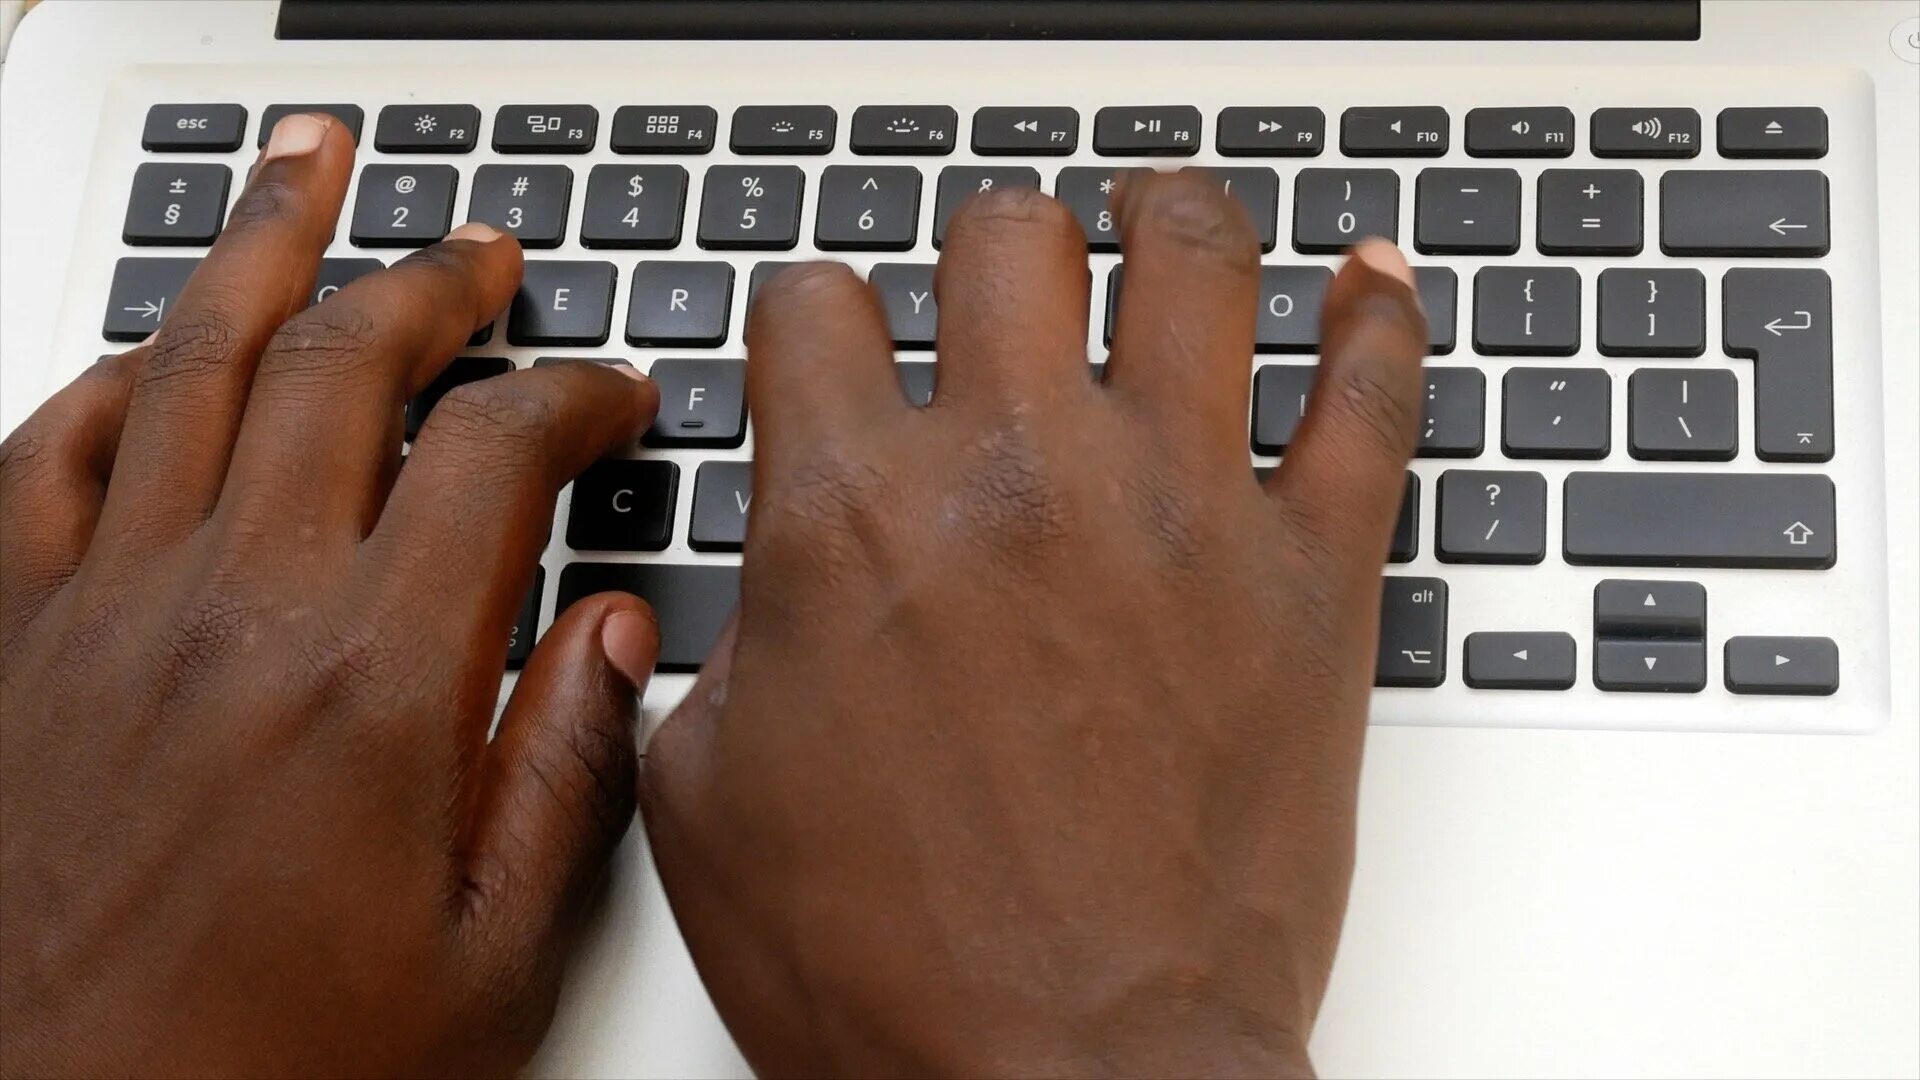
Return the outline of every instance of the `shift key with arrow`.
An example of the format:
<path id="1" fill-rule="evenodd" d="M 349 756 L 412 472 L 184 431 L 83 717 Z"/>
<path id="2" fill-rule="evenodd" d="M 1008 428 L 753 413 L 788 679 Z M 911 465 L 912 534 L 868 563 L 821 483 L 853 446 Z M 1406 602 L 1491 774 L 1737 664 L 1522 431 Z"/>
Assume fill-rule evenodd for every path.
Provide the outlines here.
<path id="1" fill-rule="evenodd" d="M 198 258 L 162 258 L 128 257 L 116 262 L 103 324 L 103 338 L 116 342 L 139 342 L 154 332 L 173 308 L 174 300 L 200 262 Z"/>
<path id="2" fill-rule="evenodd" d="M 1826 272 L 1815 269 L 1730 269 L 1723 278 L 1724 347 L 1727 355 L 1755 360 L 1755 455 L 1763 460 L 1781 462 L 1825 462 L 1834 456 L 1831 284 Z"/>

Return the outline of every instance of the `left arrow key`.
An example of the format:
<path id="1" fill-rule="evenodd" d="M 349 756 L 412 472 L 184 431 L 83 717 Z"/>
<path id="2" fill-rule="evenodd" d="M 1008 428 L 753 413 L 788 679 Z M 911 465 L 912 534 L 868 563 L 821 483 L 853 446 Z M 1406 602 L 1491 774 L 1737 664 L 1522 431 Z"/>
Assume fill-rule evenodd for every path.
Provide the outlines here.
<path id="1" fill-rule="evenodd" d="M 156 258 L 128 257 L 117 261 L 108 297 L 103 325 L 103 337 L 108 341 L 137 342 L 151 334 L 172 311 L 174 300 L 201 260 L 193 258 Z"/>

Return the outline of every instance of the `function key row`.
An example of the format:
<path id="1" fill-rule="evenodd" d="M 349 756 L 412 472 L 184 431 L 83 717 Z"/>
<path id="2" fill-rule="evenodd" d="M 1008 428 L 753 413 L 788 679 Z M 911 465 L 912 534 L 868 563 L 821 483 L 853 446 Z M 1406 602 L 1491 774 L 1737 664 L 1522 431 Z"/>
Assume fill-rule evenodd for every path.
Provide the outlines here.
<path id="1" fill-rule="evenodd" d="M 1616 158 L 1692 158 L 1701 152 L 1701 117 L 1693 108 L 1599 108 L 1591 115 L 1590 144 L 1595 156 Z M 1353 157 L 1444 156 L 1451 145 L 1451 118 L 1439 106 L 1355 106 L 1341 114 L 1340 150 Z M 1821 108 L 1724 108 L 1718 115 L 1719 153 L 1729 158 L 1818 158 L 1828 151 L 1827 116 Z M 1566 107 L 1488 107 L 1469 110 L 1464 128 L 1467 154 L 1478 157 L 1566 157 L 1574 151 L 1576 117 Z M 1216 150 L 1226 156 L 1317 156 L 1324 148 L 1326 119 L 1319 107 L 1241 106 L 1222 109 L 1216 121 Z M 1115 156 L 1190 156 L 1202 146 L 1202 115 L 1192 106 L 1105 106 L 1094 115 L 1093 152 Z M 942 105 L 861 106 L 853 112 L 849 148 L 860 154 L 945 155 L 957 148 L 960 122 L 956 109 Z M 836 144 L 838 117 L 827 105 L 754 105 L 733 112 L 728 145 L 735 154 L 825 155 Z M 981 155 L 1065 155 L 1078 149 L 1080 119 L 1073 107 L 981 107 L 973 116 L 972 150 Z M 587 104 L 504 105 L 495 114 L 492 150 L 501 153 L 586 154 L 596 143 L 600 112 Z M 713 149 L 719 118 L 712 106 L 629 106 L 615 110 L 608 145 L 616 153 L 704 154 Z M 480 110 L 467 104 L 409 104 L 383 107 L 375 126 L 375 149 L 391 153 L 467 153 L 478 145 Z M 149 110 L 142 145 L 150 151 L 219 152 L 240 148 L 247 112 L 238 104 L 158 104 Z M 264 110 L 257 140 L 263 145 L 278 118 L 297 111 L 326 112 L 340 119 L 359 140 L 364 110 L 351 104 L 275 104 Z"/>

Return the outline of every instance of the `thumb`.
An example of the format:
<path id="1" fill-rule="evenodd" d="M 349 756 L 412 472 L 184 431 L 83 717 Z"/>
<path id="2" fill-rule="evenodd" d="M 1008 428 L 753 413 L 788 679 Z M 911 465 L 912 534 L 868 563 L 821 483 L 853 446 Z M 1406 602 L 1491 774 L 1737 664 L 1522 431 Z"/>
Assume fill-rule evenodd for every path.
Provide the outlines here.
<path id="1" fill-rule="evenodd" d="M 709 771 L 713 737 L 728 698 L 730 677 L 738 638 L 739 612 L 737 606 L 715 641 L 695 681 L 683 701 L 653 733 L 640 764 L 640 809 L 646 821 L 650 843 L 657 849 L 679 834 L 675 823 L 699 817 L 693 803 Z"/>
<path id="2" fill-rule="evenodd" d="M 528 659 L 484 759 L 480 795 L 466 853 L 473 879 L 496 894 L 485 897 L 530 934 L 571 926 L 580 917 L 605 865 L 633 819 L 636 784 L 635 720 L 659 648 L 658 628 L 651 609 L 631 594 L 606 592 L 575 603 L 557 618 Z"/>

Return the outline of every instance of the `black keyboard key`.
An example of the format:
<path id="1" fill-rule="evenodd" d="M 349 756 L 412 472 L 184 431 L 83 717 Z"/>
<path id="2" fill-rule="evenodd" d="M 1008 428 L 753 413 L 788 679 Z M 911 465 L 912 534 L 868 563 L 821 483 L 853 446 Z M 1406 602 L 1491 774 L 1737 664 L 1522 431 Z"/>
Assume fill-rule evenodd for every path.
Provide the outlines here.
<path id="1" fill-rule="evenodd" d="M 973 195 L 996 188 L 1017 187 L 1040 189 L 1038 170 L 1028 166 L 947 166 L 941 170 L 938 182 L 934 221 L 933 242 L 937 249 L 943 242 L 947 225 L 961 204 Z"/>
<path id="2" fill-rule="evenodd" d="M 1456 340 L 1457 274 L 1451 267 L 1419 266 L 1414 268 L 1417 294 L 1427 318 L 1429 351 L 1434 355 L 1447 355 L 1455 350 Z"/>
<path id="3" fill-rule="evenodd" d="M 545 576 L 543 568 L 536 566 L 532 583 L 509 631 L 505 666 L 509 671 L 522 668 L 529 658 L 535 644 L 540 604 L 543 592 Z"/>
<path id="4" fill-rule="evenodd" d="M 1418 536 L 1420 477 L 1409 469 L 1406 473 L 1402 502 L 1390 543 L 1388 562 L 1402 563 L 1411 561 L 1418 555 Z"/>
<path id="5" fill-rule="evenodd" d="M 1223 192 L 1239 201 L 1247 213 L 1262 252 L 1270 252 L 1275 249 L 1277 238 L 1277 203 L 1279 180 L 1274 169 L 1263 167 L 1242 167 L 1208 166 L 1199 168 L 1215 177 L 1222 186 Z"/>
<path id="6" fill-rule="evenodd" d="M 929 361 L 910 361 L 896 363 L 896 371 L 903 394 L 912 406 L 923 407 L 930 403 L 935 389 L 936 364 Z"/>
<path id="7" fill-rule="evenodd" d="M 1464 680 L 1469 687 L 1480 689 L 1542 690 L 1564 690 L 1573 687 L 1577 674 L 1576 643 L 1572 636 L 1563 632 L 1480 632 L 1467 635 L 1464 641 Z"/>
<path id="8" fill-rule="evenodd" d="M 784 260 L 775 261 L 763 260 L 755 264 L 750 274 L 748 292 L 745 305 L 745 313 L 750 315 L 758 294 L 764 285 L 781 271 L 790 266 L 797 265 L 796 261 Z"/>
<path id="9" fill-rule="evenodd" d="M 1114 218 L 1109 206 L 1110 198 L 1117 184 L 1119 170 L 1105 167 L 1064 167 L 1056 177 L 1055 196 L 1073 212 L 1087 238 L 1089 251 L 1110 253 L 1119 251 L 1119 239 Z"/>
<path id="10" fill-rule="evenodd" d="M 1825 271 L 1809 269 L 1733 269 L 1723 276 L 1723 344 L 1728 355 L 1755 359 L 1754 398 L 1755 453 L 1762 461 L 1830 461 L 1834 452 L 1831 284 Z"/>
<path id="11" fill-rule="evenodd" d="M 1604 579 L 1595 586 L 1593 597 L 1593 628 L 1596 637 L 1662 638 L 1704 639 L 1707 632 L 1707 593 L 1698 582 L 1662 580 Z"/>
<path id="12" fill-rule="evenodd" d="M 1440 476 L 1437 498 L 1436 555 L 1443 562 L 1472 563 L 1537 564 L 1545 557 L 1547 484 L 1542 474 L 1531 472 L 1464 470 L 1448 470 Z"/>
<path id="13" fill-rule="evenodd" d="M 580 242 L 589 248 L 668 249 L 679 245 L 688 185 L 688 171 L 676 164 L 595 165 L 590 173 L 582 219 Z"/>
<path id="14" fill-rule="evenodd" d="M 1483 452 L 1485 424 L 1485 376 L 1479 369 L 1454 367 L 1428 367 L 1425 372 L 1426 382 L 1420 433 L 1415 456 L 1461 458 L 1477 457 Z"/>
<path id="15" fill-rule="evenodd" d="M 1317 370 L 1315 366 L 1295 364 L 1261 366 L 1255 373 L 1252 408 L 1251 443 L 1254 453 L 1275 456 L 1284 452 L 1305 414 Z"/>
<path id="16" fill-rule="evenodd" d="M 671 461 L 604 458 L 591 465 L 574 480 L 566 538 L 567 545 L 578 550 L 657 551 L 665 549 L 671 537 L 679 474 L 678 466 Z"/>
<path id="17" fill-rule="evenodd" d="M 362 168 L 350 230 L 351 243 L 364 247 L 422 247 L 440 240 L 450 230 L 459 175 L 454 165 L 423 163 L 408 165 L 369 164 Z"/>
<path id="18" fill-rule="evenodd" d="M 364 120 L 364 112 L 360 106 L 351 104 L 271 104 L 263 110 L 260 127 L 257 137 L 257 146 L 265 147 L 276 124 L 286 116 L 299 113 L 328 114 L 344 124 L 355 142 L 359 140 Z"/>
<path id="19" fill-rule="evenodd" d="M 1096 154 L 1111 156 L 1122 155 L 1183 156 L 1195 153 L 1200 143 L 1201 117 L 1198 109 L 1191 106 L 1109 106 L 1099 110 L 1095 117 L 1093 147 Z"/>
<path id="20" fill-rule="evenodd" d="M 1485 355 L 1572 355 L 1579 350 L 1581 314 L 1579 271 L 1564 267 L 1484 267 L 1475 274 L 1474 341 L 1476 351 Z"/>
<path id="21" fill-rule="evenodd" d="M 1260 271 L 1259 304 L 1256 315 L 1256 352 L 1317 352 L 1320 344 L 1320 314 L 1326 291 L 1334 275 L 1330 268 L 1319 266 L 1263 266 Z"/>
<path id="22" fill-rule="evenodd" d="M 951 153 L 957 141 L 958 114 L 951 106 L 935 105 L 875 106 L 856 107 L 851 122 L 849 147 L 855 154 L 894 154 L 943 155 Z"/>
<path id="23" fill-rule="evenodd" d="M 713 347 L 723 344 L 727 337 L 734 269 L 725 262 L 674 262 L 641 260 L 633 270 L 625 335 L 628 344 L 644 347 L 680 346 Z"/>
<path id="24" fill-rule="evenodd" d="M 1380 636 L 1377 649 L 1375 685 L 1383 687 L 1437 687 L 1444 682 L 1446 666 L 1447 614 L 1447 584 L 1438 578 L 1389 576 L 1384 579 L 1380 615 Z"/>
<path id="25" fill-rule="evenodd" d="M 1216 150 L 1223 156 L 1316 156 L 1321 153 L 1324 142 L 1325 114 L 1317 107 L 1242 107 L 1223 108 L 1218 115 L 1216 127 Z"/>
<path id="26" fill-rule="evenodd" d="M 502 375 L 515 370 L 512 361 L 499 357 L 457 357 L 451 361 L 420 391 L 406 402 L 404 417 L 405 439 L 411 440 L 417 437 L 432 410 L 446 394 L 459 386 Z"/>
<path id="27" fill-rule="evenodd" d="M 1642 368 L 1633 373 L 1629 381 L 1629 450 L 1634 458 L 1644 460 L 1728 461 L 1736 455 L 1738 444 L 1738 394 L 1734 373 L 1720 369 L 1674 369 Z"/>
<path id="28" fill-rule="evenodd" d="M 1611 411 L 1611 385 L 1609 373 L 1597 368 L 1511 368 L 1503 381 L 1503 451 L 1509 458 L 1576 459 L 1601 459 L 1610 453 Z"/>
<path id="29" fill-rule="evenodd" d="M 1692 158 L 1699 152 L 1701 122 L 1697 112 L 1690 108 L 1603 108 L 1595 111 L 1591 116 L 1590 147 L 1595 156 L 1605 158 Z"/>
<path id="30" fill-rule="evenodd" d="M 823 105 L 766 105 L 738 107 L 733 113 L 729 146 L 736 154 L 824 154 L 831 150 L 835 140 L 837 115 L 831 107 Z"/>
<path id="31" fill-rule="evenodd" d="M 609 149 L 622 154 L 706 154 L 712 149 L 717 128 L 717 112 L 710 106 L 647 106 L 630 105 L 617 108 L 610 127 Z"/>
<path id="32" fill-rule="evenodd" d="M 653 424 L 643 441 L 653 447 L 733 448 L 743 444 L 746 428 L 745 361 L 729 359 L 662 359 L 654 362 L 648 374 L 660 390 L 661 403 Z"/>
<path id="33" fill-rule="evenodd" d="M 1643 181 L 1638 171 L 1617 169 L 1548 169 L 1539 174 L 1536 243 L 1540 253 L 1558 255 L 1634 255 L 1643 248 Z"/>
<path id="34" fill-rule="evenodd" d="M 1828 146 L 1828 122 L 1824 110 L 1817 107 L 1785 107 L 1781 108 L 1726 108 L 1719 113 L 1717 123 L 1718 144 L 1721 155 L 1730 158 L 1817 158 L 1825 156 Z"/>
<path id="35" fill-rule="evenodd" d="M 384 268 L 384 263 L 375 258 L 323 258 L 320 262 L 315 280 L 314 288 L 309 297 L 308 306 L 320 303 L 352 281 Z"/>
<path id="36" fill-rule="evenodd" d="M 505 105 L 496 111 L 492 148 L 499 153 L 530 153 L 583 154 L 591 150 L 596 139 L 598 112 L 593 106 L 582 104 Z"/>
<path id="37" fill-rule="evenodd" d="M 1301 253 L 1336 254 L 1373 235 L 1397 242 L 1399 191 L 1398 174 L 1388 169 L 1315 169 L 1302 169 L 1295 178 L 1294 248 Z"/>
<path id="38" fill-rule="evenodd" d="M 116 262 L 103 323 L 104 340 L 118 342 L 138 342 L 157 330 L 177 295 L 200 262 L 198 258 L 120 258 Z"/>
<path id="39" fill-rule="evenodd" d="M 564 238 L 572 183 L 572 169 L 563 165 L 492 164 L 480 166 L 475 172 L 467 220 L 483 222 L 513 234 L 524 248 L 556 248 Z"/>
<path id="40" fill-rule="evenodd" d="M 645 599 L 654 611 L 660 630 L 660 650 L 656 666 L 660 672 L 698 672 L 738 604 L 740 570 L 738 566 L 583 563 L 566 565 L 560 576 L 556 613 L 594 593 L 612 590 L 627 592 Z"/>
<path id="41" fill-rule="evenodd" d="M 1819 256 L 1829 252 L 1828 182 L 1824 174 L 1815 170 L 1771 170 L 1738 171 L 1675 170 L 1664 173 L 1661 183 L 1661 249 L 1667 255 L 1756 256 Z"/>
<path id="42" fill-rule="evenodd" d="M 689 546 L 698 551 L 739 551 L 743 549 L 752 494 L 752 463 L 745 461 L 708 461 L 700 464 L 696 473 L 688 536 Z"/>
<path id="43" fill-rule="evenodd" d="M 1572 153 L 1574 142 L 1574 117 L 1570 109 L 1563 107 L 1498 107 L 1473 109 L 1468 112 L 1465 123 L 1465 145 L 1469 156 L 1494 158 L 1565 157 Z"/>
<path id="44" fill-rule="evenodd" d="M 629 359 L 613 356 L 541 356 L 534 360 L 532 367 L 537 369 L 572 363 L 582 363 L 597 364 L 608 367 L 629 368 L 633 366 Z"/>
<path id="45" fill-rule="evenodd" d="M 615 267 L 608 262 L 529 260 L 524 263 L 522 283 L 513 300 L 509 311 L 508 343 L 515 345 L 550 345 L 595 346 L 604 344 L 609 336 L 616 277 Z"/>
<path id="46" fill-rule="evenodd" d="M 1518 173 L 1510 169 L 1429 168 L 1421 171 L 1417 180 L 1414 237 L 1415 250 L 1428 254 L 1512 254 L 1518 250 L 1520 239 L 1520 182 Z"/>
<path id="47" fill-rule="evenodd" d="M 152 152 L 230 152 L 242 146 L 248 111 L 239 104 L 202 103 L 154 104 L 148 111 L 143 131 L 142 148 Z"/>
<path id="48" fill-rule="evenodd" d="M 465 154 L 476 146 L 481 117 L 477 107 L 467 104 L 441 104 L 437 105 L 388 105 L 381 110 L 376 121 L 375 150 L 392 153 L 438 153 Z"/>
<path id="49" fill-rule="evenodd" d="M 1837 646 L 1831 638 L 1796 636 L 1741 636 L 1727 639 L 1724 649 L 1724 684 L 1730 692 L 1742 694 L 1796 695 L 1822 696 L 1836 693 L 1839 683 L 1839 658 Z"/>
<path id="50" fill-rule="evenodd" d="M 700 246 L 710 249 L 789 250 L 797 245 L 805 181 L 802 171 L 794 165 L 718 165 L 708 168 L 704 181 L 698 233 Z"/>
<path id="51" fill-rule="evenodd" d="M 1694 693 L 1704 689 L 1706 682 L 1706 650 L 1704 641 L 1683 639 L 1600 638 L 1595 641 L 1593 680 L 1598 689 L 1611 692 L 1649 692 Z"/>
<path id="52" fill-rule="evenodd" d="M 1449 141 L 1450 120 L 1444 108 L 1431 106 L 1376 106 L 1348 108 L 1342 115 L 1341 132 L 1342 152 L 1350 156 L 1440 156 L 1447 152 Z"/>
<path id="53" fill-rule="evenodd" d="M 879 263 L 870 268 L 869 281 L 880 297 L 894 345 L 899 349 L 931 349 L 936 341 L 937 309 L 932 286 L 934 266 L 929 264 Z"/>
<path id="54" fill-rule="evenodd" d="M 1835 489 L 1830 477 L 1808 473 L 1752 474 L 1709 472 L 1664 473 L 1636 472 L 1577 472 L 1567 475 L 1563 493 L 1565 559 L 1583 565 L 1707 566 L 1822 570 L 1835 562 Z"/>
<path id="55" fill-rule="evenodd" d="M 1598 281 L 1597 345 L 1600 353 L 1610 356 L 1647 356 L 1698 357 L 1705 349 L 1705 283 L 1701 271 L 1689 268 L 1648 269 L 1616 267 L 1603 270 Z"/>
<path id="56" fill-rule="evenodd" d="M 123 227 L 123 242 L 133 245 L 208 246 L 217 238 L 223 225 L 232 171 L 225 165 L 176 162 L 147 162 L 136 167 Z"/>
<path id="57" fill-rule="evenodd" d="M 1073 108 L 1061 106 L 1034 107 L 983 107 L 974 112 L 971 144 L 973 151 L 980 155 L 1068 155 L 1077 149 L 1079 117 Z"/>
<path id="58" fill-rule="evenodd" d="M 921 182 L 920 170 L 909 166 L 830 165 L 822 171 L 814 246 L 822 250 L 904 251 L 913 247 L 917 237 Z"/>

